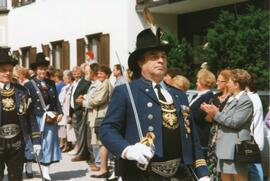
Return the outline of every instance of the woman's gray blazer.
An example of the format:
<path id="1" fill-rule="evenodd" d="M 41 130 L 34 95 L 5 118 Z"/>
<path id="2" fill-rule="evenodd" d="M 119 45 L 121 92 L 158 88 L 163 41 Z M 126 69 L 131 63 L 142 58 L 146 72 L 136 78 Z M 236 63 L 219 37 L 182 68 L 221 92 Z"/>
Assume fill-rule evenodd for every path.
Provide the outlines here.
<path id="1" fill-rule="evenodd" d="M 234 149 L 239 135 L 239 140 L 251 140 L 250 131 L 250 127 L 252 119 L 253 111 L 253 106 L 251 101 L 247 94 L 243 93 L 238 99 L 234 99 L 226 104 L 222 112 L 218 112 L 213 119 L 221 125 L 220 129 L 218 130 L 216 146 L 216 154 L 219 159 L 223 159 L 234 160 Z"/>

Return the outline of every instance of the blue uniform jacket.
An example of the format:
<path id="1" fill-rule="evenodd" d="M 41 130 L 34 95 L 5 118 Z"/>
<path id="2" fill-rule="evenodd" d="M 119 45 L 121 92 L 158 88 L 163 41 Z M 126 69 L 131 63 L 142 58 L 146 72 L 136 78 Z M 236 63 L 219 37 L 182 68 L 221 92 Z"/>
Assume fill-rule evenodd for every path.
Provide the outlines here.
<path id="1" fill-rule="evenodd" d="M 193 116 L 194 116 L 194 120 L 196 125 L 198 134 L 200 139 L 200 142 L 203 147 L 208 147 L 208 143 L 209 139 L 210 130 L 212 123 L 207 122 L 205 118 L 207 114 L 202 110 L 201 109 L 200 107 L 202 103 L 212 103 L 214 96 L 212 91 L 208 91 L 208 92 L 204 94 L 196 100 L 190 106 L 191 111 Z"/>
<path id="2" fill-rule="evenodd" d="M 31 125 L 29 116 L 31 113 L 31 108 L 27 106 L 29 106 L 29 99 L 30 97 L 28 92 L 26 88 L 18 84 L 12 84 L 14 83 L 10 84 L 15 88 L 16 109 L 18 118 L 19 120 L 19 125 L 20 125 L 23 132 L 24 137 L 26 138 L 30 136 L 31 136 Z M 2 122 L 4 118 L 2 118 L 2 111 L 0 111 L 0 125 L 2 125 Z M 2 102 L 2 96 L 0 96 L 0 102 Z M 2 104 L 0 104 L 0 110 L 2 110 Z"/>
<path id="3" fill-rule="evenodd" d="M 140 141 L 138 133 L 134 115 L 131 104 L 126 85 L 116 86 L 113 92 L 106 116 L 100 128 L 100 138 L 105 147 L 115 155 L 119 157 L 124 149 L 128 146 L 136 143 Z M 160 105 L 153 88 L 149 82 L 142 78 L 132 81 L 130 85 L 139 117 L 141 127 L 144 137 L 147 132 L 150 125 L 154 127 L 154 133 L 156 137 L 154 141 L 155 147 L 155 154 L 162 158 L 163 154 L 162 129 L 162 121 Z M 181 105 L 188 106 L 188 101 L 185 93 L 172 87 L 168 86 L 168 91 L 172 97 L 176 108 L 178 119 L 180 123 L 180 127 L 181 143 L 178 143 L 182 150 L 182 155 L 179 156 L 184 164 L 191 165 L 195 165 L 196 170 L 198 177 L 208 175 L 208 170 L 206 166 L 197 133 L 192 120 L 191 123 L 191 132 L 189 135 L 184 127 L 184 121 L 181 112 Z"/>
<path id="4" fill-rule="evenodd" d="M 42 107 L 41 103 L 36 90 L 31 82 L 32 81 L 28 81 L 24 86 L 27 88 L 30 94 L 32 103 L 32 107 L 33 111 L 30 117 L 31 121 L 32 133 L 32 137 L 36 138 L 40 138 L 40 129 L 36 120 L 36 116 L 40 116 L 39 117 L 43 116 L 44 112 L 45 112 Z M 48 110 L 49 111 L 55 111 L 59 114 L 63 114 L 61 106 L 58 98 L 55 84 L 52 80 L 46 79 L 44 80 L 48 89 L 49 98 L 50 100 L 50 106 Z M 41 90 L 41 85 L 40 81 L 36 78 L 33 78 L 33 79 L 36 83 L 37 87 Z M 37 139 L 34 139 L 34 144 L 38 144 Z"/>

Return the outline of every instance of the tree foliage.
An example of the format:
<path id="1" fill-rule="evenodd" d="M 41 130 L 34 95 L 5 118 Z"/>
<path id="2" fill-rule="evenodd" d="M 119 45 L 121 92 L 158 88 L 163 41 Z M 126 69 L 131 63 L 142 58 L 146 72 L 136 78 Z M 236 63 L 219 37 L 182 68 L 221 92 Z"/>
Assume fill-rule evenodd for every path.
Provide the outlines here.
<path id="1" fill-rule="evenodd" d="M 184 38 L 180 40 L 177 40 L 169 31 L 165 31 L 163 39 L 169 42 L 169 43 L 172 47 L 168 55 L 168 67 L 171 68 L 179 68 L 181 71 L 182 75 L 183 75 L 190 79 L 190 78 L 194 76 L 194 71 L 192 71 L 193 65 L 192 63 L 193 53 L 192 47 L 188 41 Z"/>
<path id="2" fill-rule="evenodd" d="M 213 71 L 218 71 L 224 68 L 242 68 L 254 73 L 256 73 L 259 78 L 258 83 L 258 88 L 261 90 L 269 90 L 269 12 L 256 8 L 252 6 L 248 6 L 247 13 L 242 15 L 236 15 L 227 11 L 222 11 L 218 19 L 212 27 L 208 29 L 207 37 L 208 43 L 208 47 L 202 50 L 202 58 L 207 61 Z"/>

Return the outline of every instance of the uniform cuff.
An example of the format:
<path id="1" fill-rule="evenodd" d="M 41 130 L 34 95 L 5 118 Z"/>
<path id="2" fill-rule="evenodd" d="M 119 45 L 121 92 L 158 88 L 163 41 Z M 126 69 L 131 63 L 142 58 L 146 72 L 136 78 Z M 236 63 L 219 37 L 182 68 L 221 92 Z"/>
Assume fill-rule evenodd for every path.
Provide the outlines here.
<path id="1" fill-rule="evenodd" d="M 209 171 L 207 167 L 205 159 L 199 159 L 195 161 L 194 165 L 195 171 L 197 175 L 198 179 L 199 178 L 206 176 L 209 176 Z"/>

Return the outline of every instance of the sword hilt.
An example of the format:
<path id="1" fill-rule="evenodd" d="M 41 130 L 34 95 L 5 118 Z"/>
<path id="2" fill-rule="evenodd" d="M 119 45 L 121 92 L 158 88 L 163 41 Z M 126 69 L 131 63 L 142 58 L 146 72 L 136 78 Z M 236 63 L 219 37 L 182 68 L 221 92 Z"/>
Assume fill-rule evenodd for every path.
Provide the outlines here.
<path id="1" fill-rule="evenodd" d="M 151 151 L 155 152 L 155 147 L 154 142 L 155 136 L 153 132 L 151 131 L 150 131 L 146 133 L 146 136 L 141 139 L 140 143 L 145 145 L 151 148 Z M 143 164 L 137 163 L 137 167 L 142 170 L 145 171 L 147 169 L 148 165 L 149 164 Z"/>

